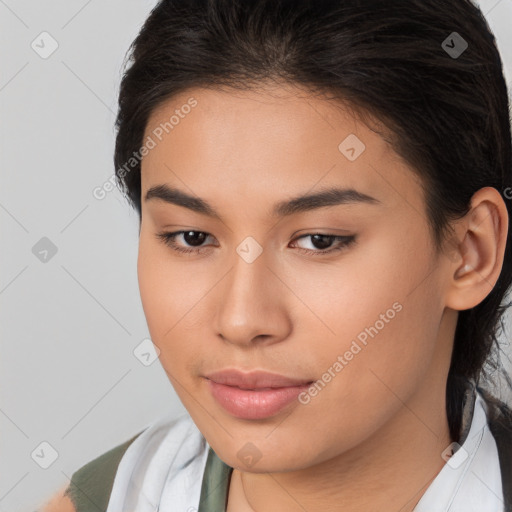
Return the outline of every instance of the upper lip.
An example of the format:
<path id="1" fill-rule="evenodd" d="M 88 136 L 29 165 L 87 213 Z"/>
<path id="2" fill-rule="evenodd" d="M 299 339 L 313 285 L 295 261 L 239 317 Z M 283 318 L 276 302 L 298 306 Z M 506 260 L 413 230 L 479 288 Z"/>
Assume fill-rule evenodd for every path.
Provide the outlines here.
<path id="1" fill-rule="evenodd" d="M 220 384 L 239 387 L 245 389 L 274 388 L 298 386 L 308 384 L 314 381 L 303 379 L 291 378 L 283 375 L 262 371 L 243 372 L 236 369 L 226 369 L 205 375 L 206 378 Z"/>

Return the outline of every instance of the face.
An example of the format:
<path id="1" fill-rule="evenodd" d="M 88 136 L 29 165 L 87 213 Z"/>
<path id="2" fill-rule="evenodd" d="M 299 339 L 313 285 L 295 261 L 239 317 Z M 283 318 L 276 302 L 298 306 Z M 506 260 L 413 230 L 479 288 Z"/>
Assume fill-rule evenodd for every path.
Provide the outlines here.
<path id="1" fill-rule="evenodd" d="M 166 102 L 151 114 L 144 136 L 155 143 L 142 160 L 142 213 L 138 265 L 138 274 L 142 303 L 153 342 L 160 349 L 160 361 L 182 403 L 215 452 L 231 467 L 240 467 L 243 454 L 254 454 L 259 460 L 252 471 L 284 471 L 311 466 L 360 446 L 391 420 L 406 401 L 418 395 L 448 370 L 449 348 L 442 338 L 444 266 L 434 251 L 420 180 L 380 136 L 341 106 L 288 85 L 243 92 L 192 89 Z M 312 384 L 259 398 L 239 390 L 224 402 L 239 405 L 238 414 L 225 408 L 212 392 L 212 384 L 205 376 L 223 369 L 268 371 Z M 197 199 L 179 204 L 174 189 Z M 298 197 L 321 194 L 316 200 L 287 202 Z M 260 408 L 243 405 L 245 399 L 265 402 Z M 340 193 L 321 196 L 327 189 L 340 189 Z M 209 206 L 198 209 L 198 198 Z M 282 397 L 285 405 L 272 408 Z"/>

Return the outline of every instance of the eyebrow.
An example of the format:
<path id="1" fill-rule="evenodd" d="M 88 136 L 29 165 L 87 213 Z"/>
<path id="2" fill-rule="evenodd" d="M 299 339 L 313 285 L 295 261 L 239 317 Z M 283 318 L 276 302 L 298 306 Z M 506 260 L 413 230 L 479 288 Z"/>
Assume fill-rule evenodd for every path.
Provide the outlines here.
<path id="1" fill-rule="evenodd" d="M 378 199 L 358 191 L 352 188 L 338 188 L 334 187 L 321 190 L 312 194 L 304 194 L 276 203 L 270 212 L 272 217 L 284 217 L 321 208 L 345 204 L 363 203 L 368 204 L 378 204 L 382 203 Z M 190 195 L 178 189 L 165 184 L 152 186 L 147 192 L 145 196 L 145 201 L 154 200 L 154 199 L 186 208 L 198 213 L 221 220 L 221 217 L 208 202 L 198 197 Z"/>

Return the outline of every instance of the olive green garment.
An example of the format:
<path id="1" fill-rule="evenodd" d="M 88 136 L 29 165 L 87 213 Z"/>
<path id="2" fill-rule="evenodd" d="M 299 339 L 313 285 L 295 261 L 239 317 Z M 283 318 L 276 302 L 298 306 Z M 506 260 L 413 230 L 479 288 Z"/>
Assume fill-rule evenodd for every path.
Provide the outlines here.
<path id="1" fill-rule="evenodd" d="M 229 484 L 233 468 L 225 464 L 216 454 L 210 446 L 202 484 L 200 500 L 198 512 L 225 512 L 226 508 Z"/>
<path id="2" fill-rule="evenodd" d="M 110 498 L 116 473 L 121 459 L 130 445 L 143 431 L 141 431 L 129 440 L 115 447 L 78 469 L 72 476 L 70 484 L 65 494 L 69 496 L 77 512 L 106 512 Z M 200 501 L 198 512 L 226 512 L 227 496 L 232 468 L 223 462 L 210 447 L 203 477 L 201 490 Z"/>
<path id="3" fill-rule="evenodd" d="M 141 431 L 129 440 L 111 449 L 83 466 L 74 473 L 71 478 L 70 484 L 65 493 L 65 495 L 69 496 L 77 512 L 106 512 L 118 466 L 125 452 L 130 445 L 143 431 Z"/>

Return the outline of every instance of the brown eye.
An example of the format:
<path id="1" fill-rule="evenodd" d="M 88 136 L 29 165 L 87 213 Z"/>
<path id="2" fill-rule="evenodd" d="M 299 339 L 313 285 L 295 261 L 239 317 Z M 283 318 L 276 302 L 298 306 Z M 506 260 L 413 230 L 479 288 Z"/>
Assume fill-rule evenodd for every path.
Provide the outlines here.
<path id="1" fill-rule="evenodd" d="M 166 232 L 156 234 L 157 238 L 163 241 L 167 245 L 178 252 L 189 253 L 199 253 L 202 248 L 201 245 L 209 235 L 204 232 L 190 230 L 188 231 Z M 190 248 L 186 247 L 183 247 L 176 242 L 176 237 L 180 236 L 181 234 L 185 243 L 191 246 Z"/>
<path id="2" fill-rule="evenodd" d="M 300 240 L 304 238 L 310 238 L 314 249 L 303 248 L 299 247 L 300 250 L 305 252 L 308 254 L 326 254 L 344 249 L 354 242 L 356 237 L 355 235 L 343 236 L 330 234 L 321 234 L 319 233 L 315 234 L 307 234 L 295 239 Z M 338 240 L 338 244 L 334 247 L 332 247 L 332 243 Z"/>

